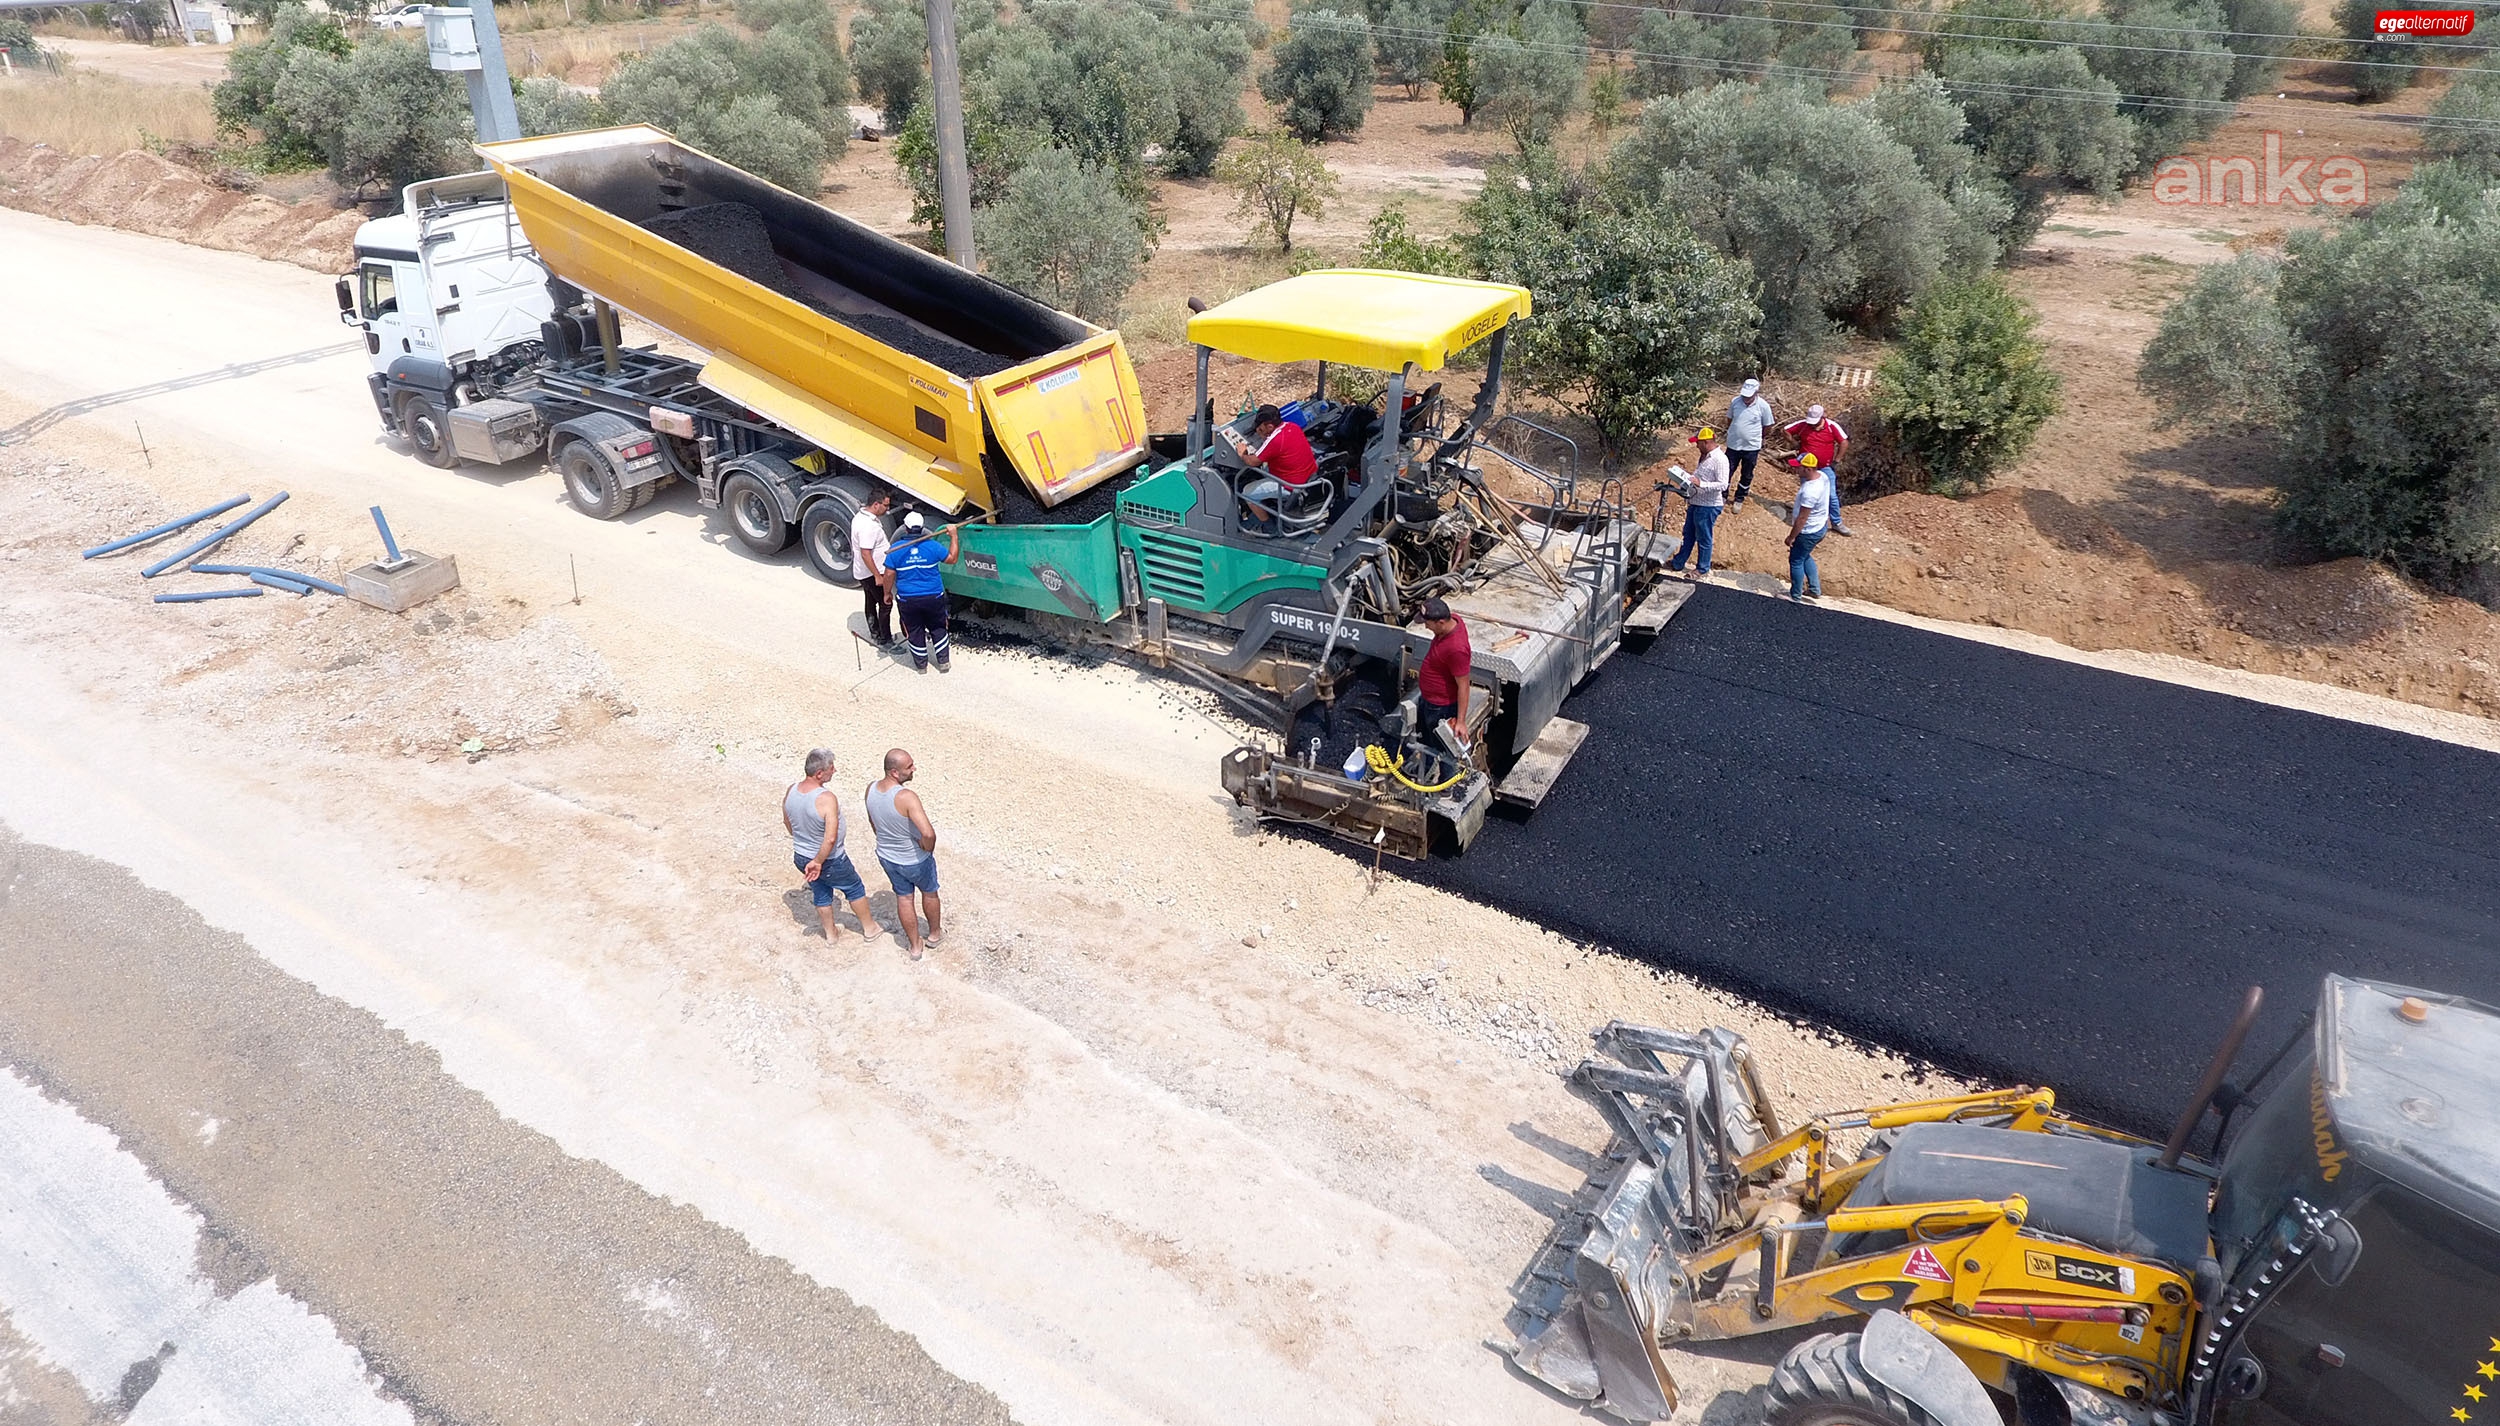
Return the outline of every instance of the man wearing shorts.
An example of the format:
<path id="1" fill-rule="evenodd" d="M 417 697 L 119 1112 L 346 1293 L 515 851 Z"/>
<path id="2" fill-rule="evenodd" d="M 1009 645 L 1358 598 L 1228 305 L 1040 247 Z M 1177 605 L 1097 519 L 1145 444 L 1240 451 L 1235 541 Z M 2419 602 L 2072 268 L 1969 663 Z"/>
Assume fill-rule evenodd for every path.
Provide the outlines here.
<path id="1" fill-rule="evenodd" d="M 847 900 L 860 924 L 863 942 L 872 944 L 883 934 L 872 914 L 865 885 L 845 852 L 845 830 L 839 800 L 824 783 L 835 770 L 834 755 L 821 747 L 806 754 L 803 779 L 785 791 L 783 813 L 795 863 L 806 882 L 827 942 L 837 939 L 835 900 Z"/>
<path id="2" fill-rule="evenodd" d="M 917 773 L 910 753 L 896 747 L 884 755 L 884 777 L 867 788 L 865 809 L 876 839 L 877 855 L 895 895 L 898 918 L 914 961 L 922 958 L 925 948 L 938 946 L 942 932 L 938 874 L 934 857 L 937 835 L 918 794 L 907 786 Z M 926 918 L 925 936 L 921 928 L 921 916 Z"/>

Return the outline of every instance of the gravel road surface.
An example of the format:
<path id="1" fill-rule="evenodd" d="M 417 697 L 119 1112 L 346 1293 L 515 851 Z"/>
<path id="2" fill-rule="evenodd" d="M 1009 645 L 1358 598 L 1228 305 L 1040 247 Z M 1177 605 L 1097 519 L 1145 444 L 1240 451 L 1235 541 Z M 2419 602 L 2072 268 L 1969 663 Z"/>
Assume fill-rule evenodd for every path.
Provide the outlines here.
<path id="1" fill-rule="evenodd" d="M 2251 1054 L 2269 1052 L 2312 1005 L 2330 969 L 2500 1000 L 2500 757 L 2469 748 L 1724 589 L 1702 588 L 1649 650 L 1621 654 L 1563 710 L 1593 731 L 1547 803 L 1526 823 L 1494 821 L 1465 859 L 1422 867 L 1420 877 L 1961 1073 L 2055 1085 L 2072 1108 L 2153 1133 L 2168 1128 L 2248 984 L 2264 984 L 2269 1000 Z"/>
<path id="2" fill-rule="evenodd" d="M 436 1054 L 273 967 L 244 942 L 118 867 L 0 832 L 0 1060 L 106 1129 L 200 1219 L 197 1272 L 219 1303 L 276 1288 L 330 1320 L 391 1397 L 428 1422 L 1001 1422 L 1011 1419 L 994 1397 L 939 1370 L 911 1340 L 729 1232 L 516 1124 L 445 1073 Z M 129 1303 L 68 1293 L 55 1275 L 31 1299 L 0 1302 L 21 1326 L 65 1314 L 73 1326 L 31 1337 L 48 1358 L 78 1360 L 76 1323 L 102 1317 L 98 1335 L 143 1328 L 180 1286 Z M 126 1412 L 193 1363 L 216 1358 L 214 1315 L 195 1333 L 168 1326 L 110 1372 Z M 221 1397 L 201 1390 L 209 1419 L 300 1419 L 267 1414 L 287 1395 L 245 1378 Z M 14 1133 L 0 1167 L 0 1203 L 47 1159 Z M 34 1423 L 85 1421 L 85 1414 L 33 1417 Z"/>

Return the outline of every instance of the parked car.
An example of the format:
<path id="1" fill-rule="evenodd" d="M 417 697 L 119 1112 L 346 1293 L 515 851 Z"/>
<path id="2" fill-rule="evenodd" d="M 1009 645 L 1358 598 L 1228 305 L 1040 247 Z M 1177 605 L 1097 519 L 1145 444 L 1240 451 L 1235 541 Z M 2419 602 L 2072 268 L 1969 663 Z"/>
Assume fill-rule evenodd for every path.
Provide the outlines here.
<path id="1" fill-rule="evenodd" d="M 373 17 L 370 23 L 376 28 L 390 30 L 413 29 L 424 29 L 426 6 L 422 4 L 406 4 L 382 12 Z"/>

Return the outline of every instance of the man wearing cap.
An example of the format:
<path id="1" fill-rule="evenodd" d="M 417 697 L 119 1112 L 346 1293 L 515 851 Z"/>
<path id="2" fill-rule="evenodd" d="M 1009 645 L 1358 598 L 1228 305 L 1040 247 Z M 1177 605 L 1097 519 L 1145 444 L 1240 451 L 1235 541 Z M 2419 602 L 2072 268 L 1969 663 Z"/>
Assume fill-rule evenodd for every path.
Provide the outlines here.
<path id="1" fill-rule="evenodd" d="M 1703 452 L 1690 483 L 1681 542 L 1667 566 L 1672 572 L 1683 573 L 1688 555 L 1697 555 L 1696 578 L 1707 578 L 1712 564 L 1714 526 L 1721 513 L 1730 477 L 1728 457 L 1721 446 L 1718 431 L 1704 425 L 1691 440 Z"/>
<path id="2" fill-rule="evenodd" d="M 1467 743 L 1467 705 L 1472 667 L 1472 650 L 1467 628 L 1440 597 L 1425 599 L 1420 616 L 1434 638 L 1419 673 L 1416 742 L 1438 761 L 1446 755 L 1435 733 L 1444 723 L 1448 724 L 1453 743 L 1463 751 Z"/>
<path id="3" fill-rule="evenodd" d="M 1316 476 L 1317 458 L 1301 426 L 1285 419 L 1277 406 L 1261 405 L 1254 415 L 1248 441 L 1234 439 L 1236 449 L 1249 467 L 1267 472 L 1261 478 L 1245 482 L 1240 491 L 1245 502 L 1253 502 L 1251 524 L 1262 531 L 1274 529 L 1269 512 L 1279 504 L 1288 488 L 1298 490 Z"/>
<path id="4" fill-rule="evenodd" d="M 1732 503 L 1741 506 L 1748 496 L 1766 432 L 1774 422 L 1768 398 L 1759 395 L 1760 381 L 1747 377 L 1732 401 L 1724 427 L 1726 453 L 1731 470 L 1738 476 Z"/>
<path id="5" fill-rule="evenodd" d="M 1832 533 L 1844 536 L 1852 534 L 1841 518 L 1837 465 L 1849 442 L 1848 432 L 1835 420 L 1827 419 L 1823 405 L 1810 405 L 1806 419 L 1783 426 L 1783 433 L 1798 447 L 1799 459 L 1791 463 L 1810 473 L 1800 475 L 1801 486 L 1817 468 L 1830 478 L 1829 523 Z"/>
<path id="6" fill-rule="evenodd" d="M 884 567 L 892 573 L 903 630 L 916 669 L 925 672 L 933 657 L 940 673 L 950 671 L 951 656 L 947 600 L 942 581 L 942 566 L 955 561 L 959 553 L 957 528 L 951 524 L 936 534 L 927 532 L 922 515 L 916 510 L 905 515 L 902 536 L 885 552 Z"/>
<path id="7" fill-rule="evenodd" d="M 868 635 L 880 649 L 893 643 L 893 575 L 883 567 L 882 556 L 891 543 L 883 523 L 892 501 L 891 492 L 880 488 L 852 519 L 853 577 L 858 580 L 863 591 Z"/>

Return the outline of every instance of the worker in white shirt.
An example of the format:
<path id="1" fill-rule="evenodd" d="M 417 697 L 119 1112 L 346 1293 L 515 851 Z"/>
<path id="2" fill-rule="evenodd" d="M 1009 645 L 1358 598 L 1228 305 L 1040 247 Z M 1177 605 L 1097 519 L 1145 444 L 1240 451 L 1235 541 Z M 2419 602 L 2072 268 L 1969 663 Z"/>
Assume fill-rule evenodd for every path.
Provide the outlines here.
<path id="1" fill-rule="evenodd" d="M 890 492 L 881 489 L 854 515 L 851 526 L 852 572 L 863 592 L 868 635 L 880 649 L 893 644 L 894 577 L 883 565 L 883 556 L 891 544 L 883 520 L 893 501 Z"/>
<path id="2" fill-rule="evenodd" d="M 1760 394 L 1759 379 L 1748 378 L 1741 383 L 1737 396 L 1731 402 L 1724 426 L 1726 452 L 1737 481 L 1732 503 L 1740 507 L 1747 498 L 1767 432 L 1774 423 L 1769 400 Z"/>
<path id="3" fill-rule="evenodd" d="M 1687 507 L 1681 542 L 1666 567 L 1682 574 L 1688 555 L 1697 555 L 1696 579 L 1706 579 L 1712 567 L 1714 525 L 1724 509 L 1724 497 L 1730 481 L 1729 460 L 1715 429 L 1704 425 L 1691 440 L 1703 452 L 1686 491 Z"/>

